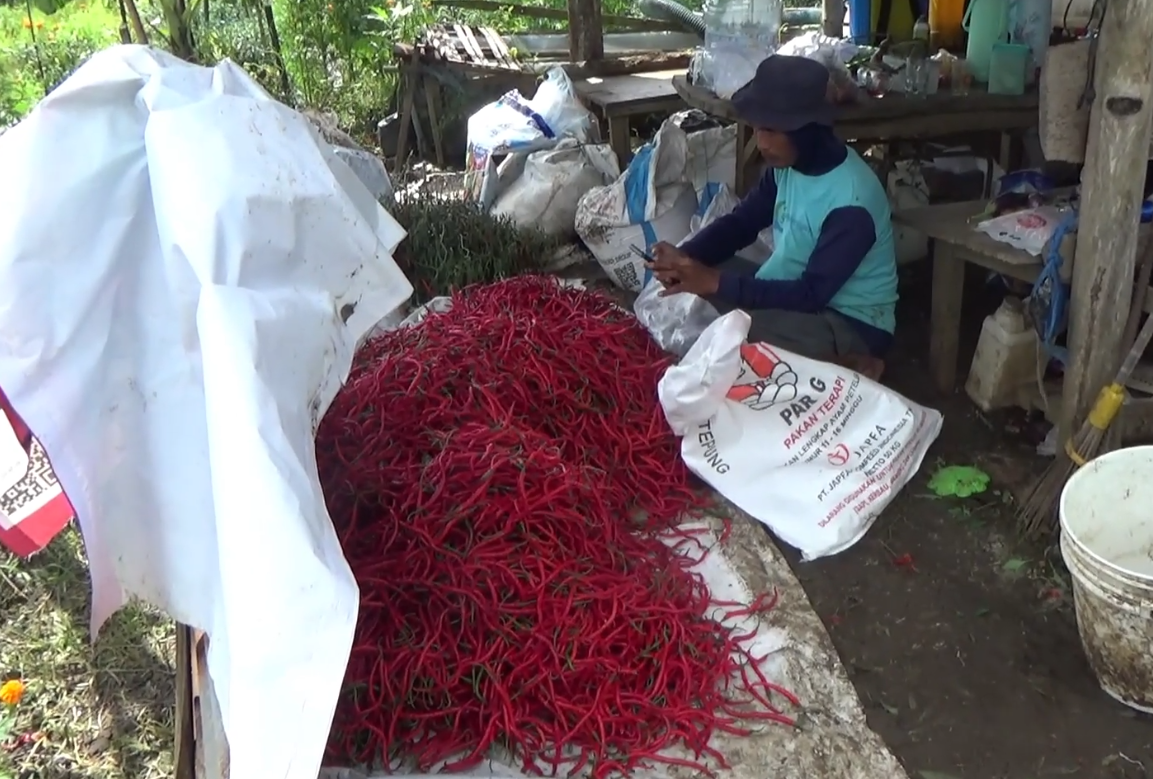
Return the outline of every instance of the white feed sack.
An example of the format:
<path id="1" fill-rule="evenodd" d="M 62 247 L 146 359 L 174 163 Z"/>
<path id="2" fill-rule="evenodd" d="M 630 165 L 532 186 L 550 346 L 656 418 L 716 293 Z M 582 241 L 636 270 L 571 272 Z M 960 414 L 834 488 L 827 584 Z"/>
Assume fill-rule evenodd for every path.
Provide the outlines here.
<path id="1" fill-rule="evenodd" d="M 667 370 L 657 386 L 660 402 L 672 430 L 683 437 L 681 451 L 684 462 L 695 474 L 810 560 L 844 551 L 860 539 L 901 488 L 915 475 L 926 453 L 940 432 L 943 417 L 848 369 L 799 356 L 766 344 L 746 344 L 750 317 L 739 309 L 718 319 L 706 328 L 681 362 Z"/>
<path id="2" fill-rule="evenodd" d="M 697 209 L 697 196 L 692 184 L 684 178 L 688 153 L 687 137 L 680 128 L 666 121 L 658 132 L 653 142 L 640 149 L 623 175 L 611 185 L 591 190 L 579 201 L 576 218 L 576 231 L 612 281 L 625 290 L 639 292 L 648 278 L 643 262 L 632 250 L 632 246 L 647 249 L 659 241 L 677 244 L 689 233 L 691 219 Z"/>
<path id="3" fill-rule="evenodd" d="M 706 206 L 693 216 L 690 222 L 690 231 L 689 238 L 718 219 L 731 213 L 741 201 L 729 186 L 721 184 Z M 755 263 L 762 264 L 768 259 L 773 250 L 774 241 L 772 226 L 759 233 L 757 241 L 737 251 L 737 256 Z"/>
<path id="4" fill-rule="evenodd" d="M 572 138 L 561 141 L 555 148 L 533 152 L 525 157 L 519 176 L 507 186 L 492 207 L 492 214 L 506 216 L 523 228 L 538 228 L 549 235 L 565 238 L 575 234 L 575 221 L 578 202 L 591 189 L 604 186 L 620 177 L 619 163 L 608 144 L 582 144 Z"/>
<path id="5" fill-rule="evenodd" d="M 507 154 L 527 153 L 556 146 L 559 141 L 569 136 L 586 142 L 594 126 L 593 117 L 579 100 L 569 77 L 562 68 L 556 67 L 550 70 L 531 100 L 514 90 L 480 109 L 468 119 L 465 186 L 469 195 L 488 208 L 495 202 L 505 181 L 497 176 L 497 158 Z"/>
<path id="6" fill-rule="evenodd" d="M 914 160 L 899 160 L 889 171 L 886 186 L 892 212 L 922 207 L 929 205 L 929 189 L 918 162 Z M 928 237 L 916 229 L 894 223 L 892 227 L 894 246 L 897 263 L 901 265 L 921 260 L 928 256 Z"/>
<path id="7" fill-rule="evenodd" d="M 735 176 L 737 156 L 737 139 L 736 124 L 723 127 L 708 128 L 687 134 L 688 154 L 686 165 L 686 176 L 693 185 L 700 203 L 707 204 L 708 199 L 723 185 L 732 190 L 735 186 Z"/>

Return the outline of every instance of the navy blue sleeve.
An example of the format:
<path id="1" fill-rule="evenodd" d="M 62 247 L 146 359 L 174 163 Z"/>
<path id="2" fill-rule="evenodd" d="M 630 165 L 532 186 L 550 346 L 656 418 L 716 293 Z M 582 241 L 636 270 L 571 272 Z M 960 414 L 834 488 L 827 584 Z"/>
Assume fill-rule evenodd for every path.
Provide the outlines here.
<path id="1" fill-rule="evenodd" d="M 836 208 L 827 215 L 805 271 L 797 280 L 765 280 L 728 273 L 721 273 L 717 297 L 730 304 L 748 310 L 775 308 L 805 313 L 815 313 L 825 310 L 832 299 L 855 272 L 876 241 L 875 224 L 869 212 L 859 205 Z"/>
<path id="2" fill-rule="evenodd" d="M 760 232 L 772 224 L 777 194 L 777 186 L 773 172 L 770 168 L 762 177 L 755 188 L 746 195 L 733 211 L 710 224 L 680 246 L 681 250 L 690 257 L 708 266 L 713 266 L 731 258 L 740 250 L 754 243 Z"/>

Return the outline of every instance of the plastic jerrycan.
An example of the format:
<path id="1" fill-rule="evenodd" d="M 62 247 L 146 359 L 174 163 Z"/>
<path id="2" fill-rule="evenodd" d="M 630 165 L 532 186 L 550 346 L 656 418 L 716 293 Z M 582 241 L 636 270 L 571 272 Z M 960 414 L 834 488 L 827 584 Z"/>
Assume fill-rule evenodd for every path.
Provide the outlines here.
<path id="1" fill-rule="evenodd" d="M 1009 0 L 971 0 L 963 22 L 963 27 L 968 33 L 968 42 L 966 50 L 966 57 L 973 79 L 986 84 L 989 80 L 990 64 L 994 43 L 1005 42 L 1009 31 Z"/>

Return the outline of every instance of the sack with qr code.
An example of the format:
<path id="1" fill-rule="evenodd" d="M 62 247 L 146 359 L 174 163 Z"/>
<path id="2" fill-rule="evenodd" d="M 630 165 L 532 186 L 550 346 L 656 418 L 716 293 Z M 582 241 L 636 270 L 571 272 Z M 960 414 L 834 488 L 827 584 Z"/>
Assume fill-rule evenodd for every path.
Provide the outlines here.
<path id="1" fill-rule="evenodd" d="M 685 174 L 688 148 L 685 132 L 673 123 L 665 122 L 651 143 L 639 150 L 623 175 L 611 185 L 592 189 L 582 197 L 577 207 L 576 231 L 613 282 L 624 290 L 639 292 L 650 277 L 642 259 L 633 251 L 632 246 L 648 249 L 661 240 L 676 245 L 689 234 L 691 220 L 697 209 L 697 193 Z"/>
<path id="2" fill-rule="evenodd" d="M 73 510 L 59 484 L 43 449 L 0 391 L 0 545 L 25 558 L 44 548 L 73 518 Z"/>

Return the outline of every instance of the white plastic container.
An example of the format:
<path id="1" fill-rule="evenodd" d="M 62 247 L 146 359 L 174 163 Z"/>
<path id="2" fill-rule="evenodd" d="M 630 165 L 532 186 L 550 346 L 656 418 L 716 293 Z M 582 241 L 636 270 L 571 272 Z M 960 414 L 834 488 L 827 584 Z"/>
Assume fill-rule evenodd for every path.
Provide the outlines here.
<path id="1" fill-rule="evenodd" d="M 1064 488 L 1060 502 L 1061 553 L 1072 577 L 1077 622 L 1085 654 L 1103 690 L 1120 702 L 1142 712 L 1153 713 L 1153 519 L 1153 445 L 1116 450 L 1095 459 L 1075 473 Z"/>
<path id="2" fill-rule="evenodd" d="M 778 49 L 783 10 L 782 0 L 707 0 L 704 11 L 705 35 L 701 74 L 704 84 L 721 97 L 727 99 L 752 78 L 759 63 Z"/>
<path id="3" fill-rule="evenodd" d="M 1041 358 L 1039 340 L 1036 334 L 1025 319 L 1023 303 L 1018 298 L 1007 297 L 995 313 L 985 318 L 965 387 L 968 395 L 983 411 L 988 411 L 1022 403 L 1037 379 L 1038 362 Z"/>

